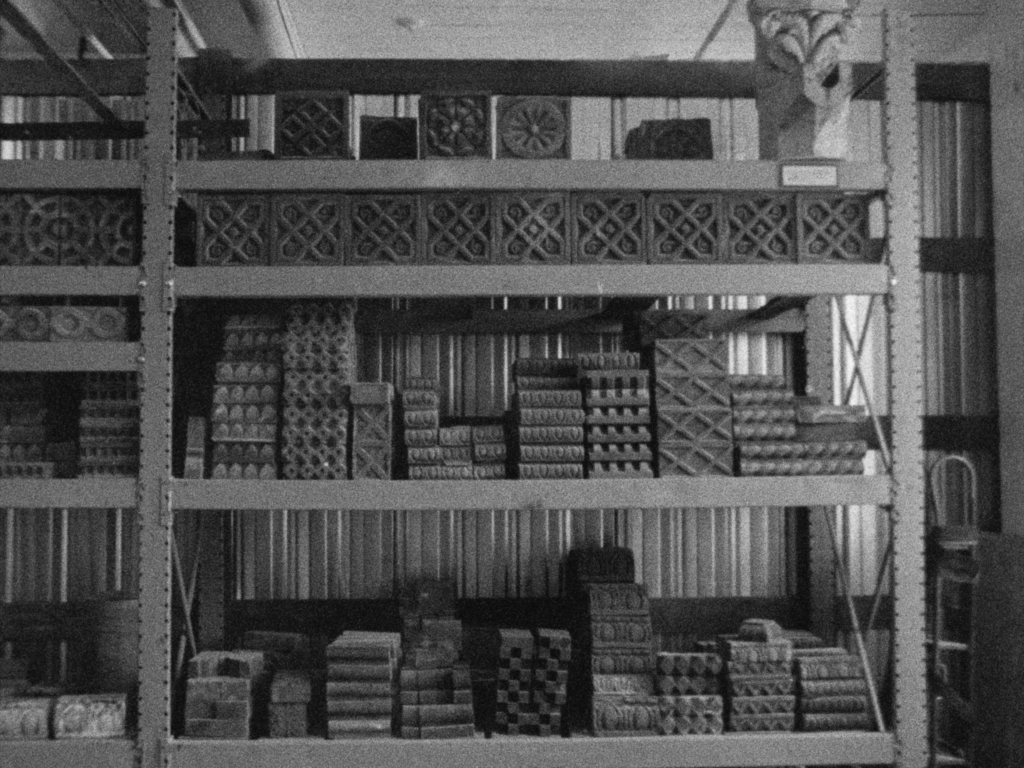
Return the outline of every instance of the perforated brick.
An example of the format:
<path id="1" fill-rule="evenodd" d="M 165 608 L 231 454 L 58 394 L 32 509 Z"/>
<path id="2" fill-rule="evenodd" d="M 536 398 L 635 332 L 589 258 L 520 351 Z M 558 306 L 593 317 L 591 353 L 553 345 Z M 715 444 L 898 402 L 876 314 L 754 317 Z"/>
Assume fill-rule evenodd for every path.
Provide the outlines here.
<path id="1" fill-rule="evenodd" d="M 356 195 L 350 197 L 351 250 L 350 264 L 408 264 L 417 259 L 419 220 L 419 206 L 418 195 Z"/>
<path id="2" fill-rule="evenodd" d="M 545 96 L 503 97 L 498 99 L 497 108 L 498 119 L 497 128 L 497 154 L 499 158 L 542 159 L 569 158 L 571 134 L 570 102 L 568 98 Z"/>
<path id="3" fill-rule="evenodd" d="M 130 194 L 96 193 L 81 193 L 60 195 L 61 223 L 60 263 L 64 265 L 132 265 L 140 262 L 141 214 L 138 197 Z"/>
<path id="4" fill-rule="evenodd" d="M 719 261 L 722 255 L 723 237 L 723 207 L 721 195 L 703 194 L 658 193 L 648 197 L 648 220 L 651 263 L 702 263 Z"/>
<path id="5" fill-rule="evenodd" d="M 485 194 L 426 194 L 422 199 L 423 223 L 422 230 L 426 235 L 425 258 L 429 263 L 460 264 L 487 263 L 493 261 L 492 230 L 493 226 L 490 196 Z"/>
<path id="6" fill-rule="evenodd" d="M 271 264 L 297 265 L 338 264 L 343 263 L 346 236 L 345 225 L 344 197 L 339 195 L 274 195 L 272 209 L 273 244 L 271 254 Z"/>
<path id="7" fill-rule="evenodd" d="M 489 97 L 485 94 L 422 94 L 419 104 L 421 157 L 429 158 L 491 157 L 490 113 Z"/>
<path id="8" fill-rule="evenodd" d="M 641 263 L 645 262 L 644 202 L 641 194 L 624 193 L 577 193 L 572 196 L 575 254 L 573 261 L 583 263 Z"/>
<path id="9" fill-rule="evenodd" d="M 223 266 L 265 264 L 269 263 L 270 245 L 269 236 L 270 203 L 268 197 L 257 195 L 201 195 L 199 201 L 197 264 L 209 266 Z"/>
<path id="10" fill-rule="evenodd" d="M 348 158 L 351 154 L 349 147 L 349 98 L 347 92 L 287 92 L 277 94 L 275 101 L 276 111 L 276 152 L 282 157 Z"/>
<path id="11" fill-rule="evenodd" d="M 727 219 L 729 228 L 729 247 L 727 261 L 748 263 L 757 262 L 795 262 L 797 253 L 795 227 L 794 205 L 791 196 L 775 195 L 739 196 L 726 198 Z"/>
<path id="12" fill-rule="evenodd" d="M 566 263 L 570 261 L 571 247 L 571 232 L 569 224 L 568 199 L 564 193 L 538 193 L 500 194 L 495 197 L 497 229 L 495 261 L 501 263 Z"/>

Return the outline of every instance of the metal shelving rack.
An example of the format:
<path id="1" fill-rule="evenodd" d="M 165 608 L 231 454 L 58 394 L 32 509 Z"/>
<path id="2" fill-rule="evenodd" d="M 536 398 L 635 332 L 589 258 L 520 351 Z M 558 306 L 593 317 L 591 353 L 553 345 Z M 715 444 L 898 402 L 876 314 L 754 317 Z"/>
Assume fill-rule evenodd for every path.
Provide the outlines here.
<path id="1" fill-rule="evenodd" d="M 172 766 L 380 765 L 391 766 L 565 765 L 624 766 L 898 765 L 902 768 L 925 768 L 927 757 L 926 735 L 920 293 L 915 80 L 909 13 L 895 10 L 886 17 L 885 152 L 890 166 L 843 163 L 839 166 L 841 188 L 888 192 L 888 265 L 554 267 L 532 270 L 511 267 L 259 268 L 228 269 L 175 267 L 173 215 L 179 193 L 197 190 L 395 188 L 571 188 L 779 189 L 778 163 L 694 163 L 682 171 L 671 163 L 466 161 L 457 163 L 405 162 L 175 162 L 176 76 L 174 11 L 151 8 L 146 77 L 146 138 L 142 164 L 9 164 L 6 186 L 141 187 L 143 194 L 143 266 L 91 271 L 72 268 L 0 268 L 4 292 L 137 295 L 142 315 L 141 342 L 111 351 L 109 365 L 140 370 L 142 387 L 141 466 L 138 481 L 26 481 L 5 483 L 0 492 L 2 506 L 82 504 L 82 499 L 113 507 L 133 499 L 139 506 L 139 731 L 134 742 L 0 744 L 0 761 L 25 766 L 62 764 Z M 681 496 L 694 505 L 753 504 L 817 507 L 864 503 L 893 509 L 895 702 L 890 731 L 645 738 L 501 739 L 434 742 L 278 740 L 212 742 L 173 739 L 170 730 L 172 536 L 174 511 L 283 508 L 434 509 L 442 496 L 445 508 L 479 508 L 489 498 L 498 506 L 604 506 L 617 503 L 675 506 Z M 372 482 L 200 481 L 172 479 L 170 464 L 174 301 L 204 297 L 551 295 L 657 295 L 675 293 L 867 294 L 882 297 L 889 314 L 891 374 L 892 468 L 890 475 L 840 478 L 693 478 L 611 481 Z M 76 368 L 75 352 L 54 363 L 28 359 L 25 366 Z"/>

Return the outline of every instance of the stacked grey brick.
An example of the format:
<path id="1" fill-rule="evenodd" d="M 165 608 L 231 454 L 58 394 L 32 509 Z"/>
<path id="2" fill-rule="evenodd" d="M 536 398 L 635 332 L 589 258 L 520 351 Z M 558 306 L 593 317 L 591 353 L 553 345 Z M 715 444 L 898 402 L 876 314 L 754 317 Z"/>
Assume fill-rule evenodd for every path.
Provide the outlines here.
<path id="1" fill-rule="evenodd" d="M 560 359 L 520 358 L 514 364 L 515 389 L 514 416 L 517 427 L 516 460 L 519 479 L 561 479 L 584 478 L 584 414 L 578 378 L 578 365 L 574 360 Z"/>
<path id="2" fill-rule="evenodd" d="M 583 385 L 586 415 L 587 476 L 593 478 L 654 477 L 650 428 L 651 423 L 649 373 L 641 368 L 640 354 L 633 352 L 583 354 L 578 357 Z"/>

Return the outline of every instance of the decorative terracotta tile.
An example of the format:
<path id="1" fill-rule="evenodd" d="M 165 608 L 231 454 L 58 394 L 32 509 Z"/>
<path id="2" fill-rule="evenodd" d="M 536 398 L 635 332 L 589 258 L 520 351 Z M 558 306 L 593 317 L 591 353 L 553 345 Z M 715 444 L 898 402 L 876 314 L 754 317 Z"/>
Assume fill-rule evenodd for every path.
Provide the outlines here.
<path id="1" fill-rule="evenodd" d="M 138 264 L 141 256 L 141 206 L 137 195 L 125 194 L 89 194 L 61 195 L 61 217 L 67 227 L 66 237 L 61 244 L 61 265 L 113 265 L 122 266 Z"/>
<path id="2" fill-rule="evenodd" d="M 722 200 L 720 195 L 712 194 L 661 193 L 649 195 L 648 204 L 648 216 L 651 253 L 651 263 L 713 262 L 719 260 L 722 249 Z"/>
<path id="3" fill-rule="evenodd" d="M 295 92 L 278 94 L 276 98 L 277 128 L 277 154 L 286 157 L 348 158 L 352 155 L 349 148 L 349 95 L 343 92 Z"/>
<path id="4" fill-rule="evenodd" d="M 419 207 L 418 197 L 414 195 L 361 195 L 352 197 L 350 202 L 351 248 L 349 264 L 408 264 L 416 259 L 418 243 Z"/>
<path id="5" fill-rule="evenodd" d="M 30 206 L 26 194 L 15 192 L 6 194 L 0 194 L 0 265 L 21 265 L 27 263 L 28 259 L 27 244 L 25 238 L 26 217 Z"/>
<path id="6" fill-rule="evenodd" d="M 513 263 L 566 263 L 570 261 L 571 247 L 567 196 L 562 193 L 538 193 L 506 194 L 497 196 L 497 212 L 498 242 L 495 261 Z"/>
<path id="7" fill-rule="evenodd" d="M 273 244 L 271 263 L 297 265 L 341 264 L 344 260 L 345 236 L 344 196 L 326 195 L 278 195 L 273 198 Z"/>
<path id="8" fill-rule="evenodd" d="M 868 203 L 863 197 L 836 195 L 800 195 L 798 201 L 800 228 L 800 241 L 799 260 L 809 262 L 855 262 L 878 261 L 881 253 L 874 253 L 868 235 Z"/>
<path id="9" fill-rule="evenodd" d="M 488 263 L 493 260 L 492 233 L 493 226 L 490 196 L 485 194 L 428 194 L 423 197 L 423 212 L 424 224 L 421 230 L 426 233 L 426 262 L 431 263 L 459 264 L 464 263 Z"/>
<path id="10" fill-rule="evenodd" d="M 587 263 L 642 263 L 646 261 L 644 227 L 644 202 L 641 194 L 635 193 L 578 193 L 573 196 L 573 207 L 575 250 L 574 262 Z"/>
<path id="11" fill-rule="evenodd" d="M 794 206 L 791 196 L 766 194 L 758 196 L 727 197 L 727 215 L 729 230 L 729 249 L 726 260 L 736 262 L 796 262 L 796 248 Z"/>
<path id="12" fill-rule="evenodd" d="M 199 201 L 199 215 L 198 230 L 199 248 L 197 260 L 198 265 L 221 266 L 269 264 L 269 227 L 270 209 L 269 198 L 258 195 L 203 195 Z"/>
<path id="13" fill-rule="evenodd" d="M 421 156 L 425 158 L 491 157 L 490 110 L 489 97 L 485 94 L 465 94 L 459 95 L 437 94 L 423 94 L 420 99 L 420 134 Z"/>
<path id="14" fill-rule="evenodd" d="M 534 97 L 502 97 L 498 99 L 497 154 L 499 158 L 544 159 L 569 158 L 571 135 L 570 100 L 566 98 L 538 96 Z"/>

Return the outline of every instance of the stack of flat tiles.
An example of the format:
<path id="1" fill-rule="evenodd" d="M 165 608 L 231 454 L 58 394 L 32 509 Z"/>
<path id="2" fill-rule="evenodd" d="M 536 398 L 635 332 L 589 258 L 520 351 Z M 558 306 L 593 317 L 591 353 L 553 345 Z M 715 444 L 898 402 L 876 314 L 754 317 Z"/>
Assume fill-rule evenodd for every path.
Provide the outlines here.
<path id="1" fill-rule="evenodd" d="M 449 665 L 433 665 L 415 666 L 407 659 L 401 671 L 401 737 L 411 739 L 457 738 L 472 738 L 475 734 L 471 681 L 468 663 L 457 661 Z"/>
<path id="2" fill-rule="evenodd" d="M 721 655 L 714 653 L 663 653 L 657 653 L 655 683 L 660 709 L 659 733 L 667 735 L 721 734 L 724 728 L 723 701 L 720 690 L 720 676 L 723 666 Z"/>
<path id="3" fill-rule="evenodd" d="M 30 373 L 5 373 L 0 378 L 0 478 L 52 478 L 55 473 L 54 463 L 48 460 L 47 449 L 49 434 L 48 419 L 43 376 Z"/>
<path id="4" fill-rule="evenodd" d="M 864 440 L 805 440 L 798 437 L 795 395 L 782 376 L 733 376 L 731 380 L 734 430 L 737 446 L 739 475 L 822 475 L 861 474 L 867 446 Z"/>
<path id="5" fill-rule="evenodd" d="M 537 714 L 536 734 L 540 736 L 550 736 L 562 734 L 564 709 L 567 702 L 567 692 L 572 652 L 571 634 L 565 630 L 539 628 L 535 630 L 535 647 L 534 668 L 531 694 L 532 708 Z"/>
<path id="6" fill-rule="evenodd" d="M 264 654 L 257 651 L 202 651 L 189 662 L 189 678 L 187 682 L 184 736 L 200 738 L 249 739 L 260 735 L 266 712 L 266 685 L 269 675 Z"/>
<path id="7" fill-rule="evenodd" d="M 84 374 L 79 427 L 79 471 L 81 475 L 136 475 L 139 467 L 139 395 L 135 375 L 131 373 L 105 373 L 92 372 Z"/>
<path id="8" fill-rule="evenodd" d="M 123 693 L 65 695 L 57 698 L 54 706 L 53 721 L 54 739 L 119 738 L 126 736 L 126 724 L 128 705 L 128 696 Z"/>
<path id="9" fill-rule="evenodd" d="M 312 683 L 309 669 L 310 651 L 308 638 L 302 634 L 266 631 L 248 631 L 243 636 L 242 645 L 244 649 L 263 652 L 274 671 L 271 683 L 268 707 L 268 733 L 271 738 L 302 737 L 308 735 L 312 694 Z"/>
<path id="10" fill-rule="evenodd" d="M 531 705 L 531 692 L 535 646 L 533 635 L 529 630 L 517 629 L 498 629 L 497 634 L 497 681 L 494 726 L 495 732 L 512 735 L 537 733 L 539 721 L 538 715 Z"/>
<path id="11" fill-rule="evenodd" d="M 725 664 L 728 721 L 727 730 L 739 732 L 792 731 L 795 726 L 796 699 L 794 691 L 792 642 L 787 639 L 748 640 L 722 636 L 717 643 Z"/>
<path id="12" fill-rule="evenodd" d="M 440 399 L 437 382 L 427 378 L 411 378 L 406 381 L 402 394 L 402 417 L 409 479 L 441 479 L 443 463 L 439 440 L 440 408 Z"/>
<path id="13" fill-rule="evenodd" d="M 689 339 L 657 339 L 653 349 L 654 390 L 658 474 L 662 477 L 676 475 L 733 474 L 733 412 L 731 408 L 728 372 L 728 344 L 725 338 Z"/>
<path id="14" fill-rule="evenodd" d="M 641 368 L 640 354 L 633 352 L 583 354 L 578 357 L 582 377 L 586 414 L 586 471 L 589 478 L 653 477 L 653 460 L 650 430 L 651 423 L 649 373 Z"/>
<path id="15" fill-rule="evenodd" d="M 505 426 L 501 424 L 490 424 L 486 425 L 473 425 L 471 434 L 473 457 L 473 465 L 474 479 L 502 479 L 506 477 L 507 448 L 507 436 Z"/>
<path id="16" fill-rule="evenodd" d="M 584 414 L 578 378 L 578 365 L 574 360 L 558 359 L 520 358 L 514 364 L 515 390 L 514 412 L 517 429 L 517 452 L 518 476 L 522 479 L 553 479 L 584 478 L 584 445 L 583 436 Z"/>
<path id="17" fill-rule="evenodd" d="M 284 382 L 281 445 L 282 474 L 289 479 L 346 479 L 350 476 L 348 454 L 349 412 L 349 387 L 355 380 L 356 349 L 355 326 L 355 303 L 349 299 L 321 303 L 301 302 L 289 306 L 284 339 Z"/>
<path id="18" fill-rule="evenodd" d="M 394 387 L 388 383 L 357 383 L 351 385 L 350 392 L 352 411 L 352 478 L 392 479 L 393 417 Z"/>
<path id="19" fill-rule="evenodd" d="M 795 664 L 798 688 L 798 729 L 803 731 L 852 730 L 873 729 L 874 723 L 870 708 L 868 689 L 863 666 L 858 657 L 848 653 L 842 648 L 804 649 L 796 653 Z"/>
<path id="20" fill-rule="evenodd" d="M 211 477 L 218 479 L 273 479 L 277 477 L 276 448 L 278 425 L 277 413 L 281 380 L 281 359 L 282 325 L 279 317 L 267 313 L 229 316 L 224 328 L 224 347 L 221 360 L 217 363 L 211 418 Z"/>
<path id="21" fill-rule="evenodd" d="M 397 698 L 398 668 L 401 652 L 401 637 L 399 633 L 346 631 L 326 647 L 327 671 L 326 697 L 328 737 L 332 739 L 390 737 L 393 732 L 393 723 Z"/>

